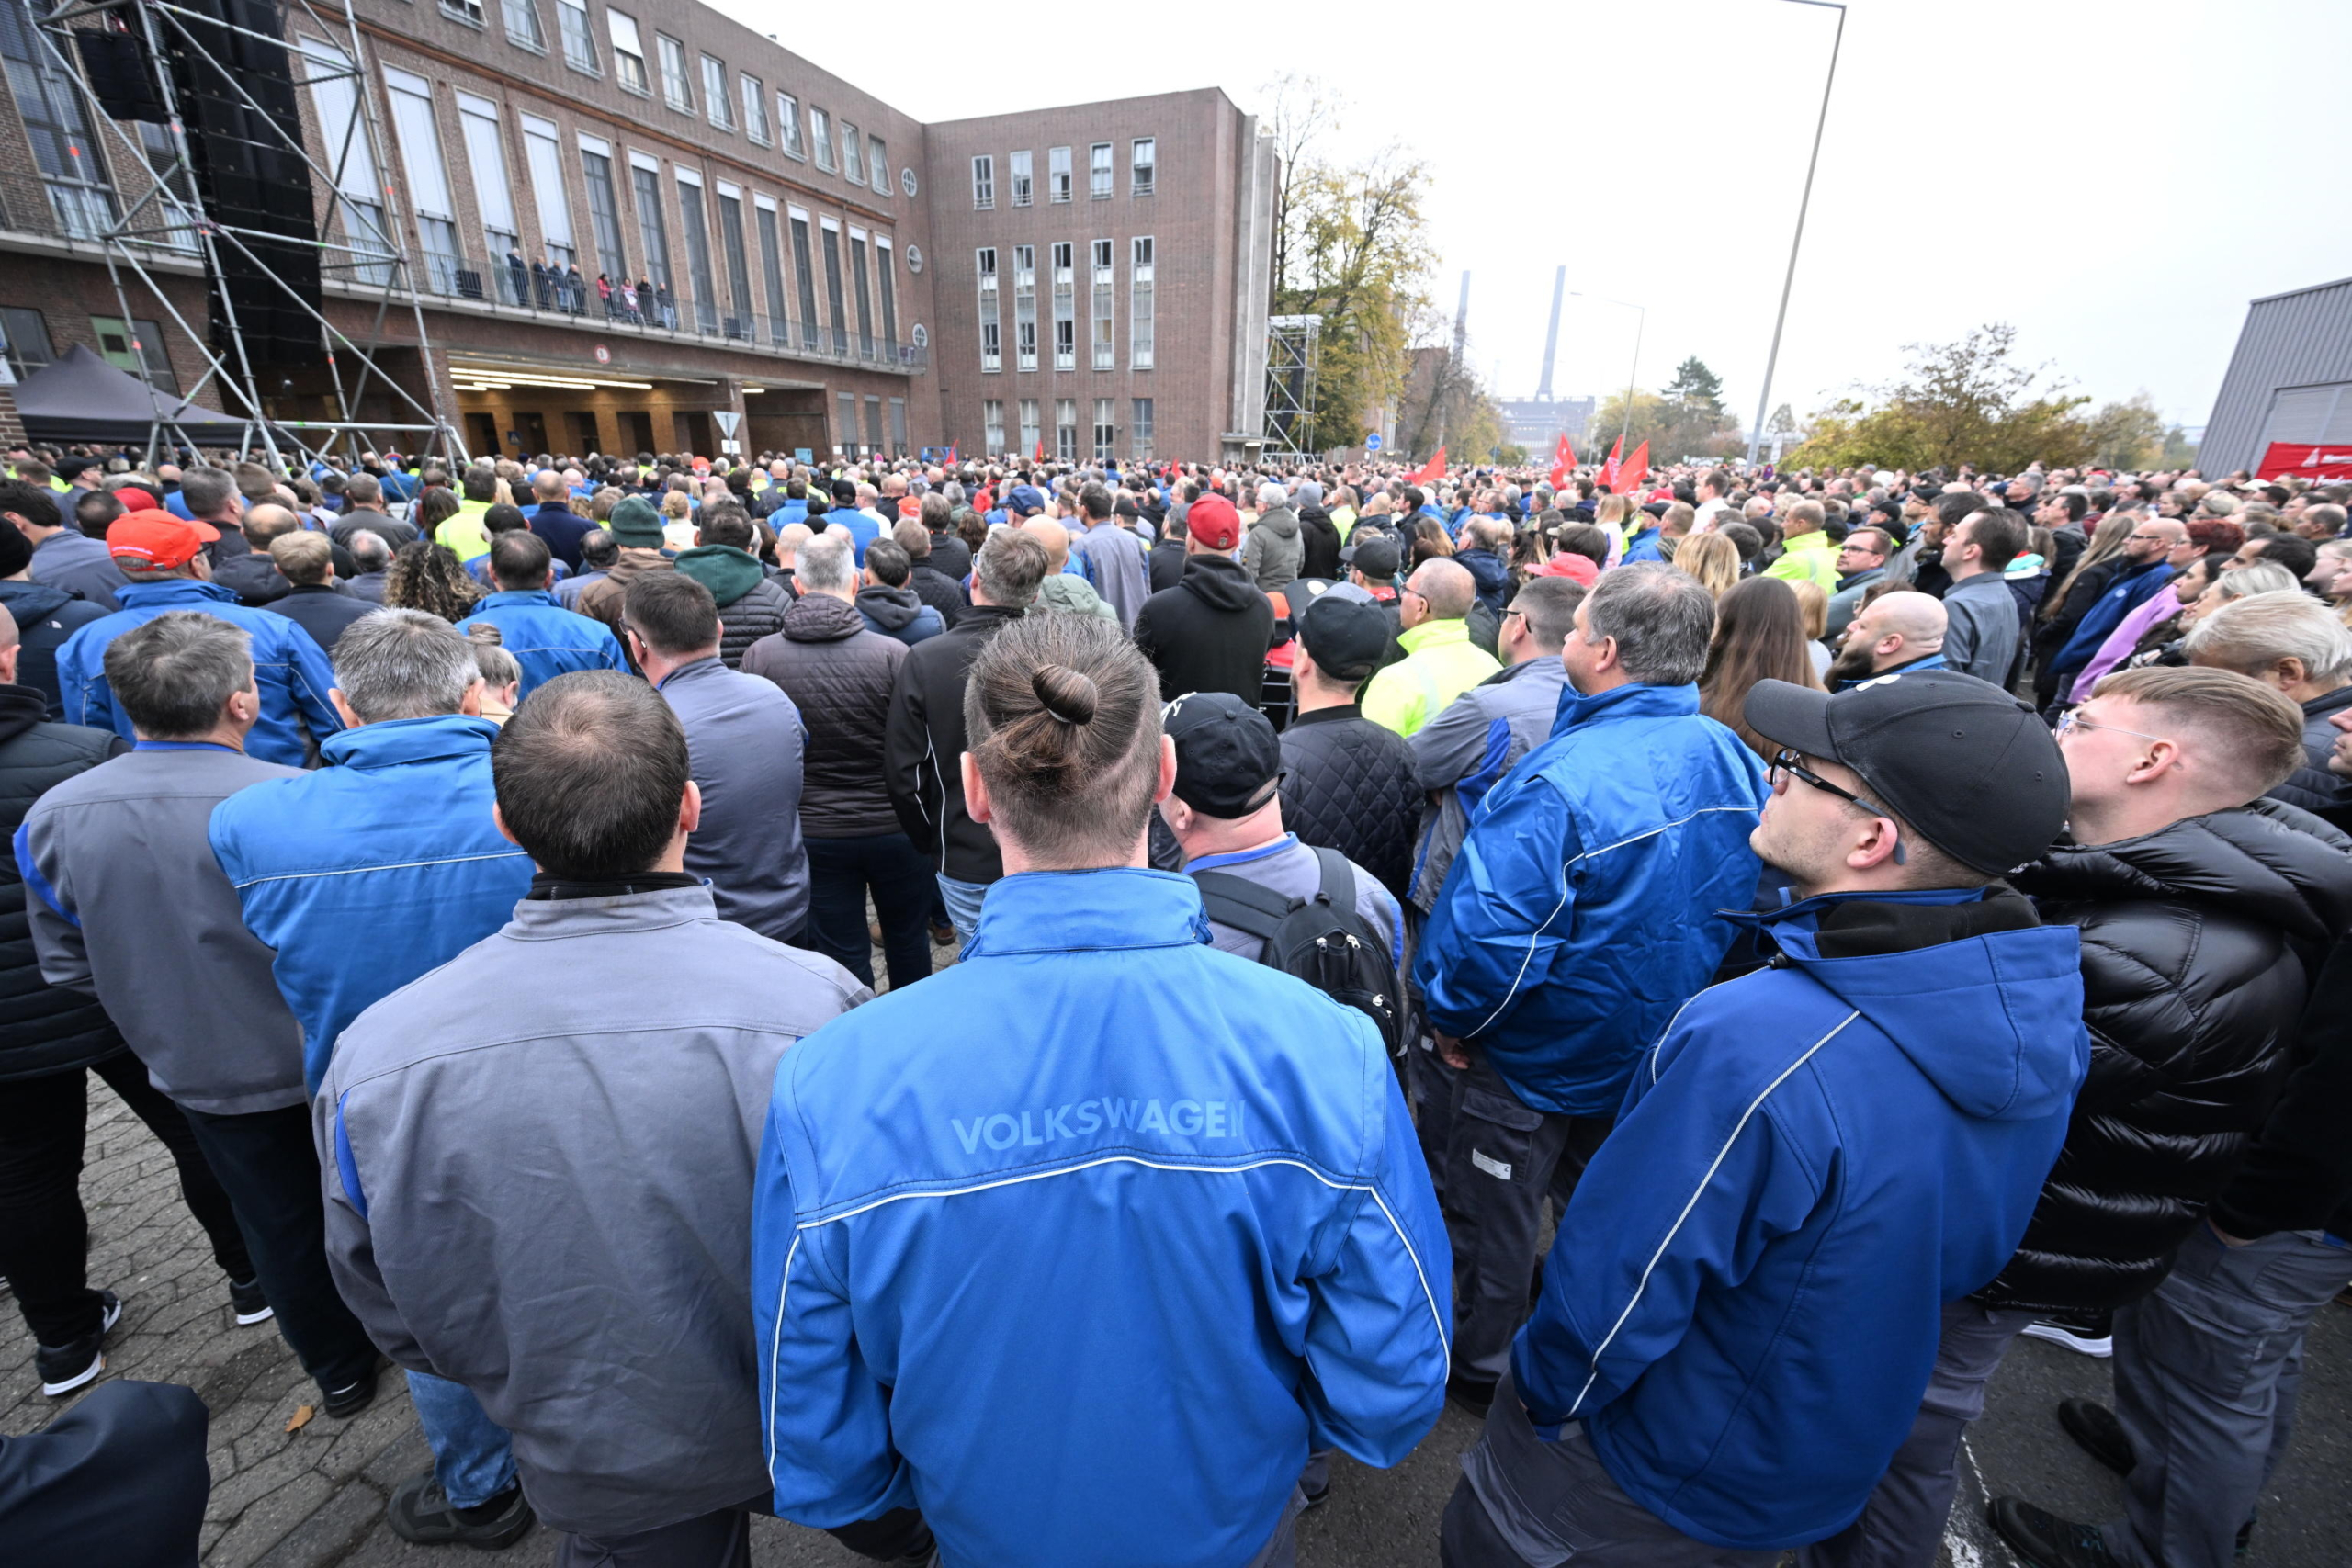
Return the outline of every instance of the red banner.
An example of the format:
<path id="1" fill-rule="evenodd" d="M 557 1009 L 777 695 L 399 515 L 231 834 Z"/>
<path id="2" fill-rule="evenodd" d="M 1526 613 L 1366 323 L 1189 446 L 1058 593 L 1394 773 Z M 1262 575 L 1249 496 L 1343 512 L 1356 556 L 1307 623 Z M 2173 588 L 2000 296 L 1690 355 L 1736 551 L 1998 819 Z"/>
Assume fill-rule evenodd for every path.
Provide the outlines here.
<path id="1" fill-rule="evenodd" d="M 2256 478 L 2265 480 L 2285 478 L 2328 481 L 2352 479 L 2352 443 L 2316 445 L 2309 443 L 2271 443 L 2256 470 Z"/>

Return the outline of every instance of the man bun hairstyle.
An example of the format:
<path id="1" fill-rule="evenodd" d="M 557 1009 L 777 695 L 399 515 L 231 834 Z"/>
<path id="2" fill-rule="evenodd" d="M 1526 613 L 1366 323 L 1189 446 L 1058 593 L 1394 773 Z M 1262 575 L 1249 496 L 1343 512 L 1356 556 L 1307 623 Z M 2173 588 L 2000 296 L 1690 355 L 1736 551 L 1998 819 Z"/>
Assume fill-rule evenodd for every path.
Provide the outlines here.
<path id="1" fill-rule="evenodd" d="M 1040 615 L 1014 621 L 989 640 L 972 664 L 964 702 L 970 750 L 987 788 L 994 823 L 1046 867 L 1078 867 L 1123 863 L 1145 830 L 1158 784 L 1162 732 L 1158 676 L 1117 625 L 1095 616 Z"/>
<path id="2" fill-rule="evenodd" d="M 623 671 L 604 670 L 564 673 L 538 686 L 503 728 L 491 751 L 498 810 L 508 832 L 543 871 L 570 881 L 610 880 L 641 874 L 655 864 L 670 844 L 691 772 L 685 736 L 672 707 L 647 682 Z"/>

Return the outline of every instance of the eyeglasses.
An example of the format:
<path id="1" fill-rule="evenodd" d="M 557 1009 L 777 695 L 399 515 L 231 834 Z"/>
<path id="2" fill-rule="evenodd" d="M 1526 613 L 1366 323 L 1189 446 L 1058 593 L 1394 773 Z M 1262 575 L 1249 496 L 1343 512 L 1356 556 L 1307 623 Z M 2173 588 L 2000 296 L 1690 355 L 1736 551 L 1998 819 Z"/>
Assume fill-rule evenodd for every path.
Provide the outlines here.
<path id="1" fill-rule="evenodd" d="M 2172 543 L 2168 536 L 2139 533 L 2135 533 L 2128 536 L 2128 542 L 2145 542 Z"/>
<path id="2" fill-rule="evenodd" d="M 1793 777 L 1815 788 L 1861 807 L 1874 815 L 1891 817 L 1892 813 L 1866 798 L 1832 784 L 1803 766 L 1798 751 L 1784 748 L 1776 754 L 1768 771 L 1769 782 L 1777 794 L 1785 787 L 1783 775 Z"/>
<path id="3" fill-rule="evenodd" d="M 2062 738 L 2071 731 L 2078 729 L 2088 731 L 2104 730 L 2129 735 L 2159 742 L 2168 741 L 2168 738 L 2160 737 L 2088 719 L 2081 716 L 2079 710 L 2071 710 L 2062 715 L 2054 728 L 2054 735 Z"/>

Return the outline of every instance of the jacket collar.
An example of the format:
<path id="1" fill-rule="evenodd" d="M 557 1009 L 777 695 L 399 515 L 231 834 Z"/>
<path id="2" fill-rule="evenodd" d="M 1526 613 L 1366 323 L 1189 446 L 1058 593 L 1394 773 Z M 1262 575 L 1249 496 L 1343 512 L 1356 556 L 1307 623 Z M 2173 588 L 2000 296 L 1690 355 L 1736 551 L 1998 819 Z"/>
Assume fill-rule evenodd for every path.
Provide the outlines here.
<path id="1" fill-rule="evenodd" d="M 517 604 L 539 604 L 560 608 L 560 602 L 551 591 L 544 590 L 503 591 L 485 596 L 477 606 L 477 611 L 489 608 Z"/>
<path id="2" fill-rule="evenodd" d="M 2000 571 L 1990 571 L 1956 581 L 1944 592 L 1947 600 L 1954 593 L 1971 592 L 1981 593 L 1997 591 L 2007 594 L 2007 581 Z"/>
<path id="3" fill-rule="evenodd" d="M 499 728 L 480 716 L 447 715 L 417 718 L 382 721 L 340 731 L 321 742 L 321 756 L 327 766 L 347 766 L 364 771 L 487 755 Z"/>
<path id="4" fill-rule="evenodd" d="M 1555 739 L 1574 728 L 1601 718 L 1683 716 L 1699 713 L 1699 695 L 1696 684 L 1665 686 L 1633 683 L 1590 696 L 1580 694 L 1572 684 L 1564 681 L 1551 736 Z"/>
<path id="5" fill-rule="evenodd" d="M 1355 719 L 1361 716 L 1359 705 L 1345 704 L 1325 708 L 1298 713 L 1291 720 L 1291 728 L 1312 723 L 1336 722 Z"/>
<path id="6" fill-rule="evenodd" d="M 721 658 L 717 654 L 674 668 L 657 686 L 656 690 L 665 690 L 674 684 L 692 682 L 706 677 L 715 671 L 723 672 L 726 668 Z"/>
<path id="7" fill-rule="evenodd" d="M 1023 873 L 1004 877 L 988 888 L 976 934 L 962 954 L 965 959 L 1017 953 L 1186 946 L 1208 942 L 1211 936 L 1196 883 L 1179 874 L 1127 868 L 1086 871 Z"/>
<path id="8" fill-rule="evenodd" d="M 131 582 L 115 591 L 118 603 L 136 607 L 195 603 L 198 601 L 235 601 L 237 596 L 233 592 L 214 582 L 194 579 L 173 579 L 139 582 Z"/>
<path id="9" fill-rule="evenodd" d="M 502 934 L 517 941 L 541 941 L 659 930 L 717 918 L 714 895 L 707 883 L 689 887 L 675 887 L 605 897 L 520 900 Z"/>
<path id="10" fill-rule="evenodd" d="M 1425 621 L 1399 633 L 1398 642 L 1408 655 L 1437 647 L 1466 644 L 1469 640 L 1466 619 Z"/>

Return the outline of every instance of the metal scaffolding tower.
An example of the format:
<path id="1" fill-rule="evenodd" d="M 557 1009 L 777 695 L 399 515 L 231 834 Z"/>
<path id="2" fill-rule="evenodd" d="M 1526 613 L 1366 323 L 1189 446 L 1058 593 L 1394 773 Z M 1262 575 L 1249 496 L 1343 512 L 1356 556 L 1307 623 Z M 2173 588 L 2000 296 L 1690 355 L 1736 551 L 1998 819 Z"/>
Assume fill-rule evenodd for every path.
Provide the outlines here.
<path id="1" fill-rule="evenodd" d="M 1263 455 L 1302 458 L 1311 455 L 1315 435 L 1317 387 L 1321 315 L 1271 316 L 1268 321 L 1267 382 L 1262 449 Z"/>
<path id="2" fill-rule="evenodd" d="M 95 137 L 112 150 L 117 167 L 137 172 L 148 186 L 128 208 L 72 226 L 76 237 L 99 243 L 127 329 L 134 332 L 130 291 L 141 288 L 203 357 L 204 369 L 184 400 L 215 386 L 225 413 L 246 422 L 243 448 L 266 452 L 273 467 L 322 457 L 346 437 L 354 456 L 378 434 L 422 435 L 411 449 L 463 459 L 464 445 L 430 368 L 428 339 L 390 157 L 356 14 L 307 0 L 289 0 L 316 35 L 306 47 L 291 39 L 278 0 L 232 6 L 214 0 L 70 0 L 40 17 L 35 31 L 59 78 L 72 84 L 85 104 Z M 327 189 L 325 207 L 298 235 L 235 220 L 210 203 L 184 112 L 189 92 L 247 110 L 242 121 L 272 156 L 294 158 Z M 339 417 L 320 421 L 269 418 L 259 380 L 266 360 L 254 352 L 236 309 L 240 293 L 250 310 L 263 297 L 272 318 L 313 326 Z M 352 107 L 346 125 L 325 125 L 328 164 L 311 156 L 303 141 L 299 115 L 266 107 L 233 57 L 284 52 L 284 76 L 268 70 L 277 85 L 300 89 L 342 83 Z M 316 252 L 316 271 L 377 290 L 377 310 L 365 343 L 351 337 L 325 315 L 319 296 L 270 259 L 291 247 Z M 189 322 L 148 264 L 171 251 L 200 256 L 216 318 L 208 327 Z M 397 309 L 411 316 L 414 350 L 427 368 L 422 402 L 379 365 L 387 319 Z M 104 98 L 85 69 L 95 34 L 122 45 Z M 399 412 L 393 421 L 361 418 L 363 398 L 379 388 Z M 135 136 L 119 118 L 127 96 L 143 102 L 136 120 L 161 127 L 157 137 Z M 168 438 L 194 446 L 160 408 L 148 447 Z M 270 31 L 240 24 L 258 15 L 277 19 Z"/>

